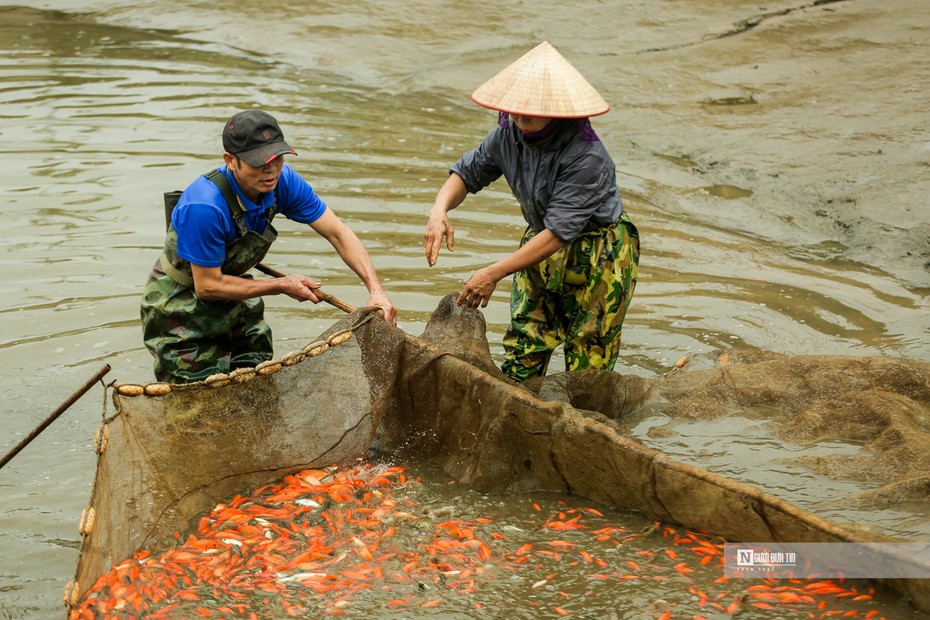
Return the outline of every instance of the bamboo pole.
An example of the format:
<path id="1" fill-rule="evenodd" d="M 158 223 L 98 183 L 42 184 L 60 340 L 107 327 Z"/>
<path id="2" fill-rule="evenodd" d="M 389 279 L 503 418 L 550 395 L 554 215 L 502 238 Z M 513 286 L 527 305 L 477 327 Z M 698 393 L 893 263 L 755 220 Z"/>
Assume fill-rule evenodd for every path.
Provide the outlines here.
<path id="1" fill-rule="evenodd" d="M 317 288 L 313 290 L 314 294 L 323 301 L 347 313 L 351 313 L 356 311 L 355 307 Z M 254 267 L 267 275 L 278 278 L 283 277 L 287 275 L 279 271 L 266 265 L 259 263 Z"/>
<path id="2" fill-rule="evenodd" d="M 82 396 L 111 369 L 110 365 L 106 364 L 89 379 L 51 414 L 41 423 L 35 428 L 14 448 L 0 460 L 0 470 L 4 466 L 24 448 L 40 434 Z"/>

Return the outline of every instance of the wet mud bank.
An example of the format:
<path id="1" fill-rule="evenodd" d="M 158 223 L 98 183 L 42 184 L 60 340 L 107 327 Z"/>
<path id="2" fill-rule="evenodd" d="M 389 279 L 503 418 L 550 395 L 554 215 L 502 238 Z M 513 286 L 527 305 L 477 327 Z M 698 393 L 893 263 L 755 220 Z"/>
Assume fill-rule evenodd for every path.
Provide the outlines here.
<path id="1" fill-rule="evenodd" d="M 703 14 L 682 15 L 682 29 L 673 35 L 657 27 L 632 51 L 605 55 L 603 62 L 622 63 L 638 79 L 614 97 L 625 131 L 638 148 L 651 148 L 672 165 L 661 174 L 658 202 L 666 209 L 679 210 L 712 224 L 783 242 L 790 248 L 811 248 L 815 257 L 855 261 L 884 271 L 919 289 L 930 285 L 930 114 L 924 100 L 930 89 L 930 5 L 902 0 L 841 0 L 830 2 L 693 6 Z"/>

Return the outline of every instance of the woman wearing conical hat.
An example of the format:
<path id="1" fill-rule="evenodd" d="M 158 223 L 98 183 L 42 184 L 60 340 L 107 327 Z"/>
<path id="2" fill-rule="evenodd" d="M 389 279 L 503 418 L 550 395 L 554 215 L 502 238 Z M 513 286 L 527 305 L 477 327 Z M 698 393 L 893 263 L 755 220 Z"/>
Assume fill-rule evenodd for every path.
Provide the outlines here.
<path id="1" fill-rule="evenodd" d="M 622 324 L 636 284 L 639 256 L 639 233 L 624 210 L 617 188 L 614 163 L 590 125 L 589 117 L 607 113 L 609 106 L 594 89 L 550 44 L 545 41 L 479 87 L 471 97 L 478 105 L 499 111 L 498 125 L 475 150 L 467 152 L 450 168 L 450 175 L 438 193 L 423 236 L 428 265 L 435 265 L 443 239 L 450 252 L 454 249 L 454 229 L 447 213 L 461 204 L 469 193 L 476 193 L 503 175 L 518 201 L 528 225 L 518 250 L 496 262 L 477 270 L 465 282 L 457 304 L 473 308 L 486 307 L 499 280 L 513 273 L 511 300 L 511 323 L 504 338 L 503 372 L 518 382 L 545 374 L 552 352 L 562 343 L 567 370 L 613 369 L 618 355 Z"/>

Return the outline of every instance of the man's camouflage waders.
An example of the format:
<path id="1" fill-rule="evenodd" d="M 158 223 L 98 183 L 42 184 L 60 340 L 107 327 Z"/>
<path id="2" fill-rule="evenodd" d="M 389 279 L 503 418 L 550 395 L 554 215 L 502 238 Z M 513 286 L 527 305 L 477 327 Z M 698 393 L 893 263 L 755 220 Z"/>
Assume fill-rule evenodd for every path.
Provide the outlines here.
<path id="1" fill-rule="evenodd" d="M 215 373 L 225 373 L 240 367 L 252 367 L 273 357 L 272 331 L 263 318 L 264 304 L 260 297 L 238 301 L 205 301 L 197 298 L 194 291 L 191 265 L 177 256 L 177 233 L 169 223 L 164 252 L 154 266 L 145 287 L 141 309 L 145 345 L 155 357 L 154 372 L 157 380 L 173 383 L 188 383 L 200 381 Z M 238 231 L 238 237 L 227 247 L 225 261 L 221 267 L 222 273 L 251 278 L 246 272 L 262 260 L 278 235 L 271 222 L 276 212 L 277 198 L 267 214 L 265 229 L 261 234 L 247 229 L 244 222 L 243 209 L 228 180 L 220 170 L 204 175 L 220 187 Z M 170 196 L 178 197 L 177 192 L 166 195 L 166 206 Z"/>
<path id="2" fill-rule="evenodd" d="M 563 342 L 566 370 L 592 369 L 613 369 L 618 355 L 623 321 L 636 284 L 640 251 L 638 230 L 624 212 L 616 224 L 583 234 L 542 262 L 515 274 L 511 298 L 511 322 L 503 341 L 505 356 L 502 371 L 517 382 L 544 374 L 554 349 Z M 521 242 L 521 247 L 536 235 L 528 228 Z"/>

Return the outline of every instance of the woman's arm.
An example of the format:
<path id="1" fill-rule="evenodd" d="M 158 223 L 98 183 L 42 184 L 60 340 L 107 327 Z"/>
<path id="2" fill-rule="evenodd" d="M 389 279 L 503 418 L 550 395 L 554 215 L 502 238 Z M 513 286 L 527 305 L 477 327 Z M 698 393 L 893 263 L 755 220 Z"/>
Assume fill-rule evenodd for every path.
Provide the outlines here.
<path id="1" fill-rule="evenodd" d="M 449 251 L 454 251 L 454 228 L 447 216 L 448 212 L 460 205 L 464 200 L 468 193 L 464 182 L 460 176 L 453 171 L 438 192 L 424 232 L 424 245 L 427 261 L 430 267 L 436 264 L 442 240 L 445 239 L 446 246 Z"/>
<path id="2" fill-rule="evenodd" d="M 472 308 L 487 306 L 491 296 L 498 282 L 506 276 L 541 262 L 567 244 L 548 229 L 544 229 L 516 251 L 492 265 L 478 270 L 464 282 L 464 287 L 457 301 L 457 306 L 465 305 Z"/>

